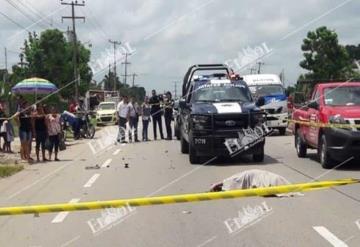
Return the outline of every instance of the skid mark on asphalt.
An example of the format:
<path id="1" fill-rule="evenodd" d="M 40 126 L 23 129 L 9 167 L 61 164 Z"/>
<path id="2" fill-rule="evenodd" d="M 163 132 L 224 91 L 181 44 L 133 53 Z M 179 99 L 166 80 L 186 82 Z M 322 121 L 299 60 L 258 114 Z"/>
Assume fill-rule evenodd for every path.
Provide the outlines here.
<path id="1" fill-rule="evenodd" d="M 52 223 L 59 223 L 63 222 L 65 218 L 66 218 L 69 213 L 68 211 L 64 211 L 66 212 L 62 212 L 58 213 L 52 221 Z M 75 203 L 80 201 L 80 198 L 74 198 L 69 201 L 69 203 Z"/>
<path id="2" fill-rule="evenodd" d="M 337 247 L 348 247 L 348 246 L 345 242 L 341 240 L 326 228 L 327 227 L 321 226 L 314 226 L 313 229 L 320 235 L 329 242 L 332 246 Z"/>
<path id="3" fill-rule="evenodd" d="M 94 174 L 87 182 L 87 183 L 82 187 L 87 188 L 91 187 L 98 178 L 100 175 L 101 174 Z"/>
<path id="4" fill-rule="evenodd" d="M 112 159 L 107 159 L 101 166 L 101 168 L 104 168 L 108 166 L 112 161 Z"/>

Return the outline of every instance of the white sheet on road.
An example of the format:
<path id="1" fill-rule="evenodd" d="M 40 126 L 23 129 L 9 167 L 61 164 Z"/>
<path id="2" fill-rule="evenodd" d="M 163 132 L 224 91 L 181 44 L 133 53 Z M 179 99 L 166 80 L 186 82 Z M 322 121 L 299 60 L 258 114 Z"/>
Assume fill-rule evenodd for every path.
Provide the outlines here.
<path id="1" fill-rule="evenodd" d="M 245 189 L 265 187 L 268 187 L 291 184 L 288 180 L 281 176 L 277 174 L 268 171 L 257 169 L 251 169 L 253 170 L 248 170 L 234 175 L 224 180 L 223 181 L 222 191 L 226 191 L 238 189 Z M 276 196 L 286 196 L 303 195 L 300 193 L 290 193 L 286 194 L 280 194 Z"/>

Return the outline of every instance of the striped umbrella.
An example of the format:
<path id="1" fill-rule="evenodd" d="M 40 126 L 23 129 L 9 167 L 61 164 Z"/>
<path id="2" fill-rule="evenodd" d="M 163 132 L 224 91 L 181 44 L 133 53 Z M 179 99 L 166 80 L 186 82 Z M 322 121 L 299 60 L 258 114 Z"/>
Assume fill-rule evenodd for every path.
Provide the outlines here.
<path id="1" fill-rule="evenodd" d="M 12 93 L 19 94 L 48 94 L 53 92 L 57 90 L 57 87 L 52 83 L 47 80 L 41 78 L 37 78 L 35 77 L 33 78 L 25 79 L 22 81 L 18 83 L 11 89 Z"/>

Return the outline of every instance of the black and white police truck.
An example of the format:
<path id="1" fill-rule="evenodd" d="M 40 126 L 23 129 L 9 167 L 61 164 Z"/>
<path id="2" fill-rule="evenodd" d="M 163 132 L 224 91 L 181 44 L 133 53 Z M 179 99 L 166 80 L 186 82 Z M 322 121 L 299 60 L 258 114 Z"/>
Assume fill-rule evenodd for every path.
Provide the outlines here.
<path id="1" fill-rule="evenodd" d="M 234 76 L 231 71 L 226 65 L 220 64 L 204 64 L 202 65 L 195 65 L 189 68 L 184 78 L 182 90 L 182 97 L 179 102 L 179 118 L 178 120 L 181 145 L 181 153 L 189 153 L 189 160 L 191 164 L 195 164 L 200 163 L 202 157 L 210 157 L 229 156 L 235 152 L 230 152 L 227 141 L 232 140 L 237 140 L 237 145 L 233 146 L 242 149 L 241 155 L 251 154 L 255 162 L 262 162 L 264 158 L 264 153 L 265 135 L 260 135 L 267 132 L 262 130 L 266 120 L 263 112 L 254 102 L 250 91 L 247 85 L 240 76 Z M 248 140 L 252 132 L 254 142 L 247 141 L 245 146 L 243 145 L 246 138 Z M 245 131 L 259 129 L 261 133 L 259 134 L 255 131 Z"/>

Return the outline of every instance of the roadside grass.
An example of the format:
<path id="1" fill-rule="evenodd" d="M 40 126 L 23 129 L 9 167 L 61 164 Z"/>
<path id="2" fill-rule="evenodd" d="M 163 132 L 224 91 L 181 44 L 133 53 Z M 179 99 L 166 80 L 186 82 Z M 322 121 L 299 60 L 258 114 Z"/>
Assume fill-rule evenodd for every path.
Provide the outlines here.
<path id="1" fill-rule="evenodd" d="M 18 172 L 19 172 L 25 168 L 21 165 L 0 165 L 0 178 L 3 178 L 8 177 Z"/>

